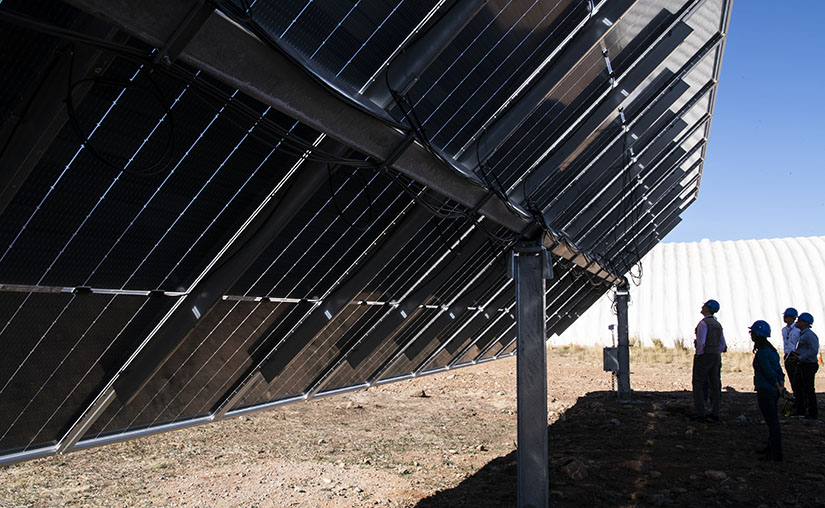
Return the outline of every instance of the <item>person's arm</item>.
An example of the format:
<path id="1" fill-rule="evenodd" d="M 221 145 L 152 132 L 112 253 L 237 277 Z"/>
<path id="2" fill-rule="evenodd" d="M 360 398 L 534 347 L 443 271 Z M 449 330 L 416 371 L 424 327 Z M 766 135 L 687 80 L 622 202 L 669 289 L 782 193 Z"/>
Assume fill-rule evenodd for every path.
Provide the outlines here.
<path id="1" fill-rule="evenodd" d="M 781 366 L 778 353 L 773 363 L 773 369 L 777 379 L 776 385 L 779 392 L 781 396 L 785 390 L 784 384 L 785 380 L 785 376 Z"/>
<path id="2" fill-rule="evenodd" d="M 727 346 L 724 334 L 724 331 L 722 331 L 720 339 L 719 353 L 725 353 L 727 350 Z"/>
<path id="3" fill-rule="evenodd" d="M 696 331 L 696 354 L 700 355 L 704 353 L 704 348 L 706 340 L 707 330 L 707 325 L 704 320 L 699 322 Z"/>

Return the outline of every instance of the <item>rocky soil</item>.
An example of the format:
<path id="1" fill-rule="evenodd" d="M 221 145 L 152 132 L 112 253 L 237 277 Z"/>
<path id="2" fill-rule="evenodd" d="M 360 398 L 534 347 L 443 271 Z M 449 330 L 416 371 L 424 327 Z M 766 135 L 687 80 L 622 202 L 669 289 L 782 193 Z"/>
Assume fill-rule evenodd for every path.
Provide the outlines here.
<path id="1" fill-rule="evenodd" d="M 228 421 L 0 468 L 0 507 L 92 506 L 243 507 L 515 507 L 516 479 L 516 421 L 515 358 L 288 406 Z M 765 445 L 767 430 L 758 413 L 746 353 L 728 353 L 723 371 L 722 421 L 716 425 L 689 421 L 690 356 L 683 352 L 631 350 L 633 401 L 620 403 L 611 390 L 611 375 L 602 371 L 600 349 L 554 348 L 549 355 L 549 421 L 551 469 L 551 502 L 553 506 L 825 506 L 825 425 L 789 419 L 782 424 L 786 460 L 781 463 L 760 462 L 754 450 Z M 817 392 L 825 392 L 825 377 L 817 376 Z"/>

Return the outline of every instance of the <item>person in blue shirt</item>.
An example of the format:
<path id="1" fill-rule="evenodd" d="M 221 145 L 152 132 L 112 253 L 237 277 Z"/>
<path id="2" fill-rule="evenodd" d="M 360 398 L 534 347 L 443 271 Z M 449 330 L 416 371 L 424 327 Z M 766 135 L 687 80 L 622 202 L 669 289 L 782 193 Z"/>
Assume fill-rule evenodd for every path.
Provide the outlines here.
<path id="1" fill-rule="evenodd" d="M 750 328 L 751 339 L 754 343 L 754 357 L 753 361 L 754 375 L 754 385 L 757 396 L 758 405 L 769 431 L 768 446 L 761 451 L 766 455 L 760 460 L 782 461 L 781 433 L 777 405 L 779 397 L 784 391 L 784 376 L 777 351 L 767 338 L 770 337 L 770 326 L 765 320 L 756 320 Z"/>
<path id="2" fill-rule="evenodd" d="M 814 383 L 818 365 L 817 357 L 819 350 L 819 343 L 818 338 L 811 328 L 813 321 L 812 315 L 807 312 L 799 313 L 795 326 L 800 329 L 799 339 L 796 349 L 798 360 L 796 371 L 796 385 L 801 394 L 796 398 L 797 410 L 797 415 L 809 420 L 815 420 L 819 417 Z"/>

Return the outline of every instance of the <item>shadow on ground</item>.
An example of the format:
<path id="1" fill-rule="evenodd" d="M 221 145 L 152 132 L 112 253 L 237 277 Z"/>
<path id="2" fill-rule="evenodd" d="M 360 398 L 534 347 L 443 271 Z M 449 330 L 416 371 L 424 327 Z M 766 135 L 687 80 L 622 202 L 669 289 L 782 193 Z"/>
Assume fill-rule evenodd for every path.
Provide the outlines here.
<path id="1" fill-rule="evenodd" d="M 780 463 L 760 461 L 756 450 L 766 444 L 767 429 L 760 416 L 753 393 L 739 393 L 728 387 L 722 397 L 721 423 L 696 423 L 687 417 L 692 399 L 689 392 L 635 392 L 631 402 L 618 402 L 614 392 L 593 392 L 581 398 L 548 427 L 550 442 L 550 503 L 555 507 L 608 506 L 825 506 L 823 463 L 825 456 L 825 426 L 794 419 L 783 420 L 782 432 L 785 461 Z M 517 457 L 514 452 L 491 461 L 475 474 L 454 488 L 438 492 L 418 503 L 417 508 L 450 507 L 516 507 Z"/>

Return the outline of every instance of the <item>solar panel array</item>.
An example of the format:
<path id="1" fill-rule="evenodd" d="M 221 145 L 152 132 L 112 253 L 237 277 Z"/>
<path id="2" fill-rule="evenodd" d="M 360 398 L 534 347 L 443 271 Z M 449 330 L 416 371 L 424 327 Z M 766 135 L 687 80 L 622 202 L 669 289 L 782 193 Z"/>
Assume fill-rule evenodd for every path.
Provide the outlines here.
<path id="1" fill-rule="evenodd" d="M 506 270 L 509 249 L 524 236 L 540 237 L 553 253 L 554 279 L 546 283 L 548 333 L 561 333 L 679 222 L 679 213 L 697 197 L 730 7 L 729 0 L 491 1 L 408 0 L 180 2 L 4 0 L 0 4 L 0 192 L 0 414 L 0 462 L 12 462 L 229 417 L 277 405 L 505 357 L 515 353 L 514 288 Z M 257 54 L 282 64 L 264 85 L 226 73 L 234 65 L 252 67 Z M 376 155 L 363 121 L 399 144 L 390 157 Z M 296 105 L 269 90 L 309 90 L 301 75 L 323 91 Z M 312 102 L 323 100 L 353 112 L 330 121 L 311 112 Z M 221 29 L 244 44 L 207 53 L 210 44 L 222 44 Z M 416 59 L 412 48 L 434 42 L 438 49 Z"/>

